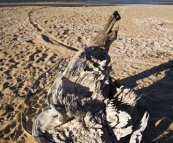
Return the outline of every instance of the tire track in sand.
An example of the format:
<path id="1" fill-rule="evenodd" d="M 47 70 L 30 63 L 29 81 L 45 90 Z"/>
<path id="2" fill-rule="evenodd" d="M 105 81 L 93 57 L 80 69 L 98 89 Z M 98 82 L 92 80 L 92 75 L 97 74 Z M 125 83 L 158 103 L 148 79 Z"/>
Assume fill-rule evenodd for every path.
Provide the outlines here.
<path id="1" fill-rule="evenodd" d="M 29 124 L 27 123 L 32 123 L 32 119 L 29 119 L 30 113 L 32 109 L 31 105 L 36 105 L 40 103 L 31 103 L 30 99 L 35 98 L 37 98 L 34 94 L 38 93 L 35 88 L 37 82 L 39 83 L 41 78 L 46 77 L 46 74 L 50 72 L 48 71 L 54 71 L 54 69 L 58 69 L 61 71 L 63 70 L 61 65 L 62 65 L 64 60 L 64 56 L 66 57 L 68 54 L 68 52 L 70 56 L 73 50 L 74 53 L 78 51 L 78 50 L 72 47 L 68 46 L 61 42 L 56 39 L 52 35 L 48 34 L 44 28 L 42 27 L 36 22 L 34 20 L 32 17 L 32 13 L 38 10 L 46 8 L 46 7 L 43 8 L 39 8 L 31 11 L 27 13 L 28 20 L 32 27 L 36 29 L 39 33 L 39 35 L 35 38 L 31 40 L 31 41 L 37 45 L 49 47 L 54 51 L 52 52 L 58 51 L 58 53 L 61 53 L 60 61 L 59 61 L 56 63 L 45 72 L 40 75 L 33 83 L 29 89 L 27 94 L 26 94 L 25 98 L 22 103 L 21 116 L 21 125 L 24 132 L 29 136 L 31 136 L 31 128 L 27 126 Z M 40 111 L 40 109 L 37 109 L 39 110 L 34 112 L 36 112 L 34 115 Z M 28 113 L 25 112 L 28 110 Z M 65 60 L 67 59 L 69 58 L 65 58 Z M 35 92 L 32 92 L 34 91 L 35 89 Z M 31 91 L 32 89 L 33 91 Z M 39 98 L 41 98 L 40 96 Z M 38 106 L 36 107 L 38 108 Z M 40 107 L 42 107 L 41 105 Z M 61 52 L 62 51 L 64 52 Z M 63 54 L 64 53 L 66 54 Z"/>
<path id="2" fill-rule="evenodd" d="M 46 42 L 50 44 L 51 43 L 52 45 L 56 45 L 64 47 L 66 49 L 71 50 L 76 52 L 79 50 L 75 48 L 70 46 L 66 45 L 59 40 L 55 38 L 55 37 L 51 35 L 42 27 L 36 22 L 34 20 L 32 17 L 32 13 L 38 10 L 46 8 L 46 7 L 42 8 L 41 8 L 33 10 L 27 13 L 27 16 L 30 23 L 39 33 L 40 31 L 41 37 L 46 37 L 47 40 L 44 39 L 46 38 L 42 38 L 42 42 L 44 43 Z M 39 40 L 41 40 L 40 37 Z M 35 41 L 36 43 L 38 42 L 36 41 Z"/>

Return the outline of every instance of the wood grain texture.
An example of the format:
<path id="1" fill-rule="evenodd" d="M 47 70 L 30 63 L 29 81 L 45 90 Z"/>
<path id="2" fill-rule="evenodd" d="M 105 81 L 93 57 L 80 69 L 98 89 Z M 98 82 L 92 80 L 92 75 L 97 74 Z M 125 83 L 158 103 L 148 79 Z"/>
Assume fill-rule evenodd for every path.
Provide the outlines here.
<path id="1" fill-rule="evenodd" d="M 112 80 L 109 74 L 111 68 L 109 64 L 110 62 L 110 57 L 108 54 L 109 48 L 112 42 L 117 39 L 118 28 L 112 29 L 116 21 L 120 20 L 120 15 L 116 10 L 110 17 L 106 25 L 100 33 L 90 41 L 88 45 L 76 53 L 65 70 L 60 76 L 56 78 L 51 88 L 48 93 L 48 101 L 49 105 L 37 117 L 34 122 L 32 132 L 35 142 L 41 143 L 56 142 L 60 142 L 64 143 L 71 142 L 79 143 L 86 142 L 101 142 L 105 143 L 112 142 L 114 143 L 121 142 L 121 138 L 132 135 L 131 143 L 136 143 L 141 141 L 141 134 L 147 126 L 148 116 L 146 112 L 139 126 L 136 126 L 137 110 L 137 102 L 141 97 L 136 95 L 133 90 L 124 88 L 123 86 L 117 87 L 116 85 Z"/>

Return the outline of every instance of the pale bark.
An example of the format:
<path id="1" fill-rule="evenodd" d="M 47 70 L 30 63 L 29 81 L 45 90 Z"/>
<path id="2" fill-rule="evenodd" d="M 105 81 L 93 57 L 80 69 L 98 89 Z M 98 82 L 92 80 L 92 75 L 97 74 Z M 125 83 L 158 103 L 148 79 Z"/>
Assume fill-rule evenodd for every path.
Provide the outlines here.
<path id="1" fill-rule="evenodd" d="M 66 69 L 61 76 L 57 78 L 48 93 L 48 100 L 49 106 L 43 112 L 39 114 L 34 123 L 32 132 L 35 142 L 44 143 L 50 142 L 65 143 L 73 142 L 78 143 L 94 142 L 103 143 L 110 143 L 108 142 L 117 143 L 122 138 L 132 134 L 131 143 L 135 143 L 134 141 L 145 128 L 149 117 L 145 115 L 141 122 L 140 127 L 133 132 L 133 130 L 136 124 L 137 96 L 131 89 L 126 89 L 122 87 L 118 88 L 112 81 L 109 75 L 110 69 L 108 65 L 110 61 L 110 57 L 107 53 L 112 42 L 117 38 L 118 28 L 113 29 L 114 23 L 120 19 L 120 16 L 116 10 L 110 17 L 103 30 L 96 37 L 92 39 L 88 46 L 76 53 Z"/>

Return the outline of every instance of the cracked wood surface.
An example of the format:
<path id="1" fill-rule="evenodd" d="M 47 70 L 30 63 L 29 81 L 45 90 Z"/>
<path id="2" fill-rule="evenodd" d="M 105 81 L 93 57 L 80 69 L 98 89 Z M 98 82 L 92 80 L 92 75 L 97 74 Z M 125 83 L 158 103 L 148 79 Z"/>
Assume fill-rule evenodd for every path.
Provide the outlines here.
<path id="1" fill-rule="evenodd" d="M 16 143 L 30 143 L 34 141 L 21 129 L 21 110 L 23 113 L 23 124 L 25 129 L 30 133 L 32 132 L 32 125 L 35 118 L 47 104 L 47 99 L 46 94 L 56 77 L 60 76 L 67 66 L 73 55 L 82 47 L 86 47 L 91 39 L 102 29 L 103 25 L 107 20 L 109 14 L 116 9 L 120 12 L 122 18 L 119 22 L 119 29 L 117 41 L 112 43 L 109 53 L 112 67 L 110 74 L 112 78 L 128 88 L 133 88 L 140 98 L 141 93 L 147 93 L 147 104 L 144 104 L 143 100 L 138 100 L 139 104 L 137 123 L 142 118 L 146 107 L 150 113 L 150 118 L 146 130 L 143 135 L 142 143 L 155 142 L 153 143 L 168 142 L 172 143 L 173 140 L 172 135 L 172 88 L 172 47 L 173 43 L 172 32 L 172 13 L 173 11 L 171 6 L 146 6 L 123 6 L 101 7 L 48 7 L 2 7 L 0 10 L 0 75 L 1 75 L 0 86 L 0 142 Z M 28 16 L 29 12 L 32 20 L 43 31 L 39 32 L 30 22 Z M 140 99 L 145 99 L 145 94 Z M 26 100 L 22 103 L 26 95 Z M 140 108 L 143 104 L 145 108 Z"/>
<path id="2" fill-rule="evenodd" d="M 123 138 L 132 134 L 133 134 L 133 138 L 137 138 L 129 142 L 133 143 L 142 141 L 136 137 L 140 133 L 144 131 L 139 129 L 141 128 L 135 130 L 141 130 L 133 132 L 136 126 L 136 113 L 137 95 L 130 89 L 117 88 L 112 81 L 109 75 L 110 70 L 109 66 L 110 58 L 108 51 L 111 44 L 117 37 L 118 29 L 112 30 L 114 23 L 121 19 L 119 14 L 116 10 L 110 17 L 104 28 L 85 48 L 78 51 L 72 59 L 64 72 L 55 81 L 48 93 L 48 100 L 49 106 L 41 113 L 37 117 L 33 125 L 32 134 L 36 142 L 40 143 L 45 142 L 74 142 L 79 143 L 86 142 L 119 142 Z M 143 121 L 147 123 L 148 119 L 145 115 Z M 146 124 L 144 127 L 143 122 L 138 126 L 142 126 L 145 130 Z"/>

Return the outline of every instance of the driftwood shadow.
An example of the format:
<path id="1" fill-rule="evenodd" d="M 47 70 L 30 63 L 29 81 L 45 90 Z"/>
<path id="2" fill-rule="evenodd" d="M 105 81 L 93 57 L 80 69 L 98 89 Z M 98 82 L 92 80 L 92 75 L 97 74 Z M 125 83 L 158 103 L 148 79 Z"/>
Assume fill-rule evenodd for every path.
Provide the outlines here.
<path id="1" fill-rule="evenodd" d="M 148 143 L 152 142 L 157 143 L 165 142 L 168 143 L 172 143 L 173 141 L 173 131 L 169 131 L 168 129 L 171 125 L 173 120 L 173 115 L 170 113 L 173 113 L 173 107 L 172 109 L 173 102 L 173 98 L 169 96 L 173 95 L 173 60 L 171 60 L 166 63 L 161 64 L 150 69 L 142 72 L 136 75 L 129 77 L 123 79 L 116 82 L 129 88 L 133 88 L 137 85 L 136 82 L 141 79 L 148 77 L 151 75 L 153 75 L 157 77 L 162 71 L 166 71 L 165 74 L 164 78 L 155 82 L 151 85 L 137 90 L 136 91 L 137 94 L 146 93 L 147 95 L 146 103 L 146 107 L 150 115 L 148 125 L 144 133 L 143 139 L 140 143 Z M 142 108 L 138 110 L 138 115 L 140 116 L 147 110 Z M 161 136 L 162 133 L 166 131 L 167 129 L 167 134 L 163 136 Z M 159 122 L 160 123 L 156 126 L 155 122 Z M 151 134 L 147 136 L 147 132 Z"/>
<path id="2" fill-rule="evenodd" d="M 64 46 L 63 47 L 71 50 L 77 52 L 79 50 L 73 47 L 69 46 L 68 46 L 62 43 L 56 42 L 58 41 L 53 41 L 48 37 L 47 36 L 42 34 L 41 37 L 42 35 L 43 40 L 47 42 L 48 43 L 58 45 Z"/>

